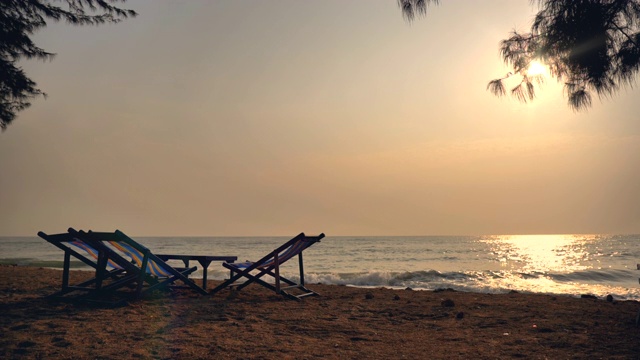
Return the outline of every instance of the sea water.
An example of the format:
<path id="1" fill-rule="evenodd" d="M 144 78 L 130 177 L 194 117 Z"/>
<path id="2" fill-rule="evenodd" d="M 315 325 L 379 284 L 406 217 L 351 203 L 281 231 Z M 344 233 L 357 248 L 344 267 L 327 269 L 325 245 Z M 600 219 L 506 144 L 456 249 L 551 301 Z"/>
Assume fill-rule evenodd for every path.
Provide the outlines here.
<path id="1" fill-rule="evenodd" d="M 578 296 L 584 294 L 600 296 L 612 295 L 619 299 L 640 300 L 639 271 L 637 265 L 640 261 L 640 235 L 525 235 L 521 236 L 430 236 L 405 237 L 399 236 L 361 237 L 330 236 L 303 252 L 306 283 L 334 284 L 369 287 L 411 288 L 428 290 L 451 288 L 456 290 L 492 293 L 515 291 Z M 238 256 L 238 261 L 257 260 L 286 241 L 288 237 L 133 237 L 156 254 L 223 255 Z M 63 252 L 39 237 L 0 237 L 0 263 L 56 268 L 62 268 Z M 214 262 L 208 267 L 209 279 L 222 279 L 229 273 L 218 263 Z M 288 261 L 282 271 L 292 278 L 297 278 L 297 261 Z M 78 269 L 89 269 L 78 260 L 71 264 Z M 202 273 L 200 268 L 193 276 L 201 277 Z"/>

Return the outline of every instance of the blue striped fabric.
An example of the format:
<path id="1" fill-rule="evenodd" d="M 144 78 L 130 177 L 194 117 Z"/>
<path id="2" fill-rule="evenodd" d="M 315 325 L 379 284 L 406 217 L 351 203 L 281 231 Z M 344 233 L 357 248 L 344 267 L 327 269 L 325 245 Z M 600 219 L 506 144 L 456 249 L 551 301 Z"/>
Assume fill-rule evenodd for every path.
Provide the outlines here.
<path id="1" fill-rule="evenodd" d="M 123 242 L 113 241 L 108 241 L 109 244 L 123 253 L 131 257 L 134 262 L 141 268 L 144 256 L 141 252 L 128 244 Z M 148 259 L 147 264 L 147 268 L 144 270 L 148 273 L 160 277 L 170 277 L 172 274 L 159 264 L 151 259 Z"/>
<path id="2" fill-rule="evenodd" d="M 69 242 L 69 244 L 83 250 L 90 255 L 93 259 L 98 260 L 98 251 L 86 243 L 80 240 L 76 239 L 73 241 Z M 108 259 L 107 262 L 107 266 L 112 269 L 122 269 L 122 267 L 117 264 L 110 259 Z"/>

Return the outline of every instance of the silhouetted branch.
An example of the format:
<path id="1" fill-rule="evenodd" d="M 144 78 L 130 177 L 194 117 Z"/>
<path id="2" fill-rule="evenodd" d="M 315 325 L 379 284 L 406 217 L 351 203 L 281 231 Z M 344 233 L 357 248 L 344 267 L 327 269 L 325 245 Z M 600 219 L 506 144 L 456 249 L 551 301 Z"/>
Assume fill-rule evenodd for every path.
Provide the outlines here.
<path id="1" fill-rule="evenodd" d="M 569 94 L 569 103 L 570 107 L 576 111 L 588 108 L 592 105 L 592 101 L 591 96 L 586 90 L 583 89 Z"/>
<path id="2" fill-rule="evenodd" d="M 640 32 L 633 35 L 636 41 L 627 41 L 622 44 L 616 56 L 616 59 L 619 64 L 618 73 L 619 77 L 628 83 L 632 83 L 635 75 L 640 69 L 640 47 L 636 44 L 640 43 Z"/>
<path id="3" fill-rule="evenodd" d="M 424 16 L 426 13 L 427 6 L 429 3 L 438 4 L 440 0 L 398 0 L 399 7 L 401 7 L 403 15 L 407 21 L 411 22 L 415 19 L 416 15 L 420 15 Z"/>
<path id="4" fill-rule="evenodd" d="M 22 59 L 32 59 L 51 60 L 55 54 L 47 52 L 34 44 L 30 37 L 38 30 L 46 26 L 46 19 L 57 21 L 63 20 L 74 25 L 98 25 L 106 23 L 116 23 L 124 19 L 137 16 L 136 12 L 132 10 L 121 9 L 111 4 L 127 0 L 0 0 L 0 128 L 4 131 L 9 124 L 15 119 L 16 113 L 30 106 L 30 100 L 38 96 L 47 96 L 42 91 L 36 88 L 36 83 L 27 77 L 23 70 L 17 66 L 17 62 Z M 67 5 L 65 9 L 57 4 Z"/>
<path id="5" fill-rule="evenodd" d="M 503 97 L 506 93 L 504 85 L 502 79 L 496 79 L 491 81 L 487 84 L 487 88 L 490 92 L 499 97 Z"/>
<path id="6" fill-rule="evenodd" d="M 595 92 L 600 97 L 612 96 L 623 84 L 632 84 L 640 70 L 640 0 L 536 0 L 540 9 L 533 22 L 530 33 L 521 34 L 514 31 L 509 37 L 501 42 L 500 54 L 505 63 L 512 68 L 514 73 L 523 76 L 523 82 L 512 89 L 511 94 L 519 100 L 525 102 L 530 101 L 535 94 L 534 81 L 540 85 L 543 79 L 529 76 L 527 70 L 533 60 L 538 60 L 547 64 L 553 77 L 565 83 L 565 92 L 568 98 L 569 106 L 576 110 L 588 108 L 592 103 L 591 93 Z M 489 83 L 488 89 L 497 96 L 502 96 L 494 80 Z"/>

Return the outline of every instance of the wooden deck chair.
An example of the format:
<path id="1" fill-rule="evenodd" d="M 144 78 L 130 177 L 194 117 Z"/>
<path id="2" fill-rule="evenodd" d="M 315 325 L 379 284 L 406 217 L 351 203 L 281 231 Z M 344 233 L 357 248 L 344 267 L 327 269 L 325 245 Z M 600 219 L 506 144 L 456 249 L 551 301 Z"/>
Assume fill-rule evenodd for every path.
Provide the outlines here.
<path id="1" fill-rule="evenodd" d="M 62 297 L 66 294 L 77 291 L 84 293 L 78 298 L 90 301 L 110 303 L 114 305 L 125 303 L 128 298 L 136 299 L 155 289 L 166 286 L 177 280 L 181 280 L 201 294 L 208 293 L 188 279 L 187 275 L 196 270 L 196 267 L 188 268 L 174 268 L 168 265 L 164 261 L 154 258 L 150 251 L 143 246 L 130 239 L 130 243 L 120 238 L 123 236 L 128 239 L 123 233 L 87 233 L 70 228 L 68 233 L 49 235 L 42 232 L 37 233 L 40 237 L 64 251 L 65 256 L 63 270 L 62 289 L 49 296 L 56 297 Z M 70 261 L 71 255 L 95 270 L 94 278 L 75 285 L 69 285 L 69 279 Z M 120 252 L 114 245 L 109 245 L 109 241 L 131 247 L 128 252 Z M 125 288 L 133 288 L 135 291 L 122 292 Z M 142 262 L 149 264 L 146 268 L 141 266 Z M 110 295 L 127 295 L 119 298 Z M 136 258 L 143 260 L 136 264 Z"/>
<path id="2" fill-rule="evenodd" d="M 171 285 L 178 281 L 182 282 L 186 286 L 203 295 L 207 294 L 206 290 L 199 286 L 187 276 L 197 269 L 196 267 L 180 268 L 171 266 L 154 254 L 147 248 L 118 230 L 111 232 L 76 231 L 70 227 L 69 233 L 79 239 L 96 247 L 99 251 L 107 254 L 106 258 L 123 267 L 127 267 L 127 271 L 135 276 L 136 287 L 135 292 L 135 298 L 139 298 L 148 292 Z"/>
<path id="3" fill-rule="evenodd" d="M 305 287 L 303 260 L 302 254 L 304 250 L 322 239 L 326 235 L 322 234 L 315 236 L 306 236 L 303 232 L 271 252 L 259 260 L 254 262 L 234 263 L 223 263 L 222 265 L 231 271 L 230 278 L 213 289 L 209 294 L 214 294 L 228 287 L 234 287 L 239 290 L 252 283 L 257 283 L 289 299 L 298 300 L 307 296 L 318 295 L 317 293 Z M 282 276 L 280 267 L 283 263 L 296 256 L 298 257 L 299 279 L 298 283 Z M 265 281 L 261 278 L 268 274 L 274 280 L 273 284 Z M 295 289 L 295 293 L 291 291 Z"/>
<path id="4" fill-rule="evenodd" d="M 94 245 L 78 238 L 69 233 L 63 233 L 50 235 L 40 231 L 38 235 L 50 243 L 64 251 L 63 273 L 61 290 L 48 296 L 62 298 L 67 294 L 75 292 L 81 292 L 79 299 L 109 303 L 107 300 L 101 301 L 99 294 L 104 294 L 110 290 L 135 280 L 135 276 L 126 270 L 135 271 L 135 266 L 124 261 L 122 266 L 106 256 L 104 252 L 101 253 Z M 77 284 L 70 284 L 69 276 L 72 256 L 95 270 L 95 276 L 91 279 L 87 280 Z M 124 300 L 120 299 L 110 302 L 111 305 L 115 305 L 124 304 Z"/>

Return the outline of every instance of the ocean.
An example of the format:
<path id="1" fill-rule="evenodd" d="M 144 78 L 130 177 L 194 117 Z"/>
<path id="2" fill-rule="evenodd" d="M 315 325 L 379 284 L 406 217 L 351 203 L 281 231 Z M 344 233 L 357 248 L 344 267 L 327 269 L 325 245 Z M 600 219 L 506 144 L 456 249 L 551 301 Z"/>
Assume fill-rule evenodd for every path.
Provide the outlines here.
<path id="1" fill-rule="evenodd" d="M 615 299 L 640 300 L 640 289 L 638 264 L 640 260 L 640 235 L 513 235 L 509 236 L 387 236 L 381 237 L 329 236 L 304 252 L 305 278 L 307 283 L 333 284 L 368 287 L 412 288 L 416 290 L 432 290 L 446 288 L 462 291 L 490 293 L 502 293 L 513 291 L 578 296 L 585 294 L 599 296 L 613 295 Z M 132 237 L 155 253 L 201 255 L 238 255 L 238 261 L 257 260 L 286 241 L 289 237 Z M 39 237 L 0 237 L 0 264 L 12 264 L 54 268 L 63 268 L 63 252 Z M 223 279 L 228 273 L 220 264 L 214 262 L 209 266 L 208 279 Z M 295 279 L 297 260 L 285 264 L 283 271 Z M 78 261 L 72 264 L 77 269 L 90 269 Z M 201 269 L 193 276 L 202 277 Z"/>

